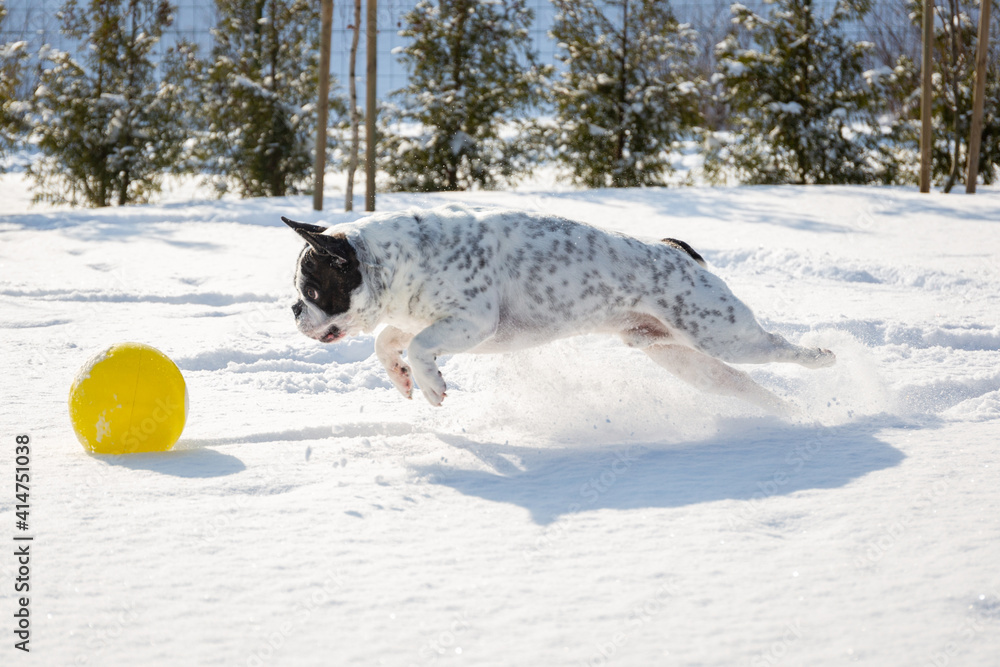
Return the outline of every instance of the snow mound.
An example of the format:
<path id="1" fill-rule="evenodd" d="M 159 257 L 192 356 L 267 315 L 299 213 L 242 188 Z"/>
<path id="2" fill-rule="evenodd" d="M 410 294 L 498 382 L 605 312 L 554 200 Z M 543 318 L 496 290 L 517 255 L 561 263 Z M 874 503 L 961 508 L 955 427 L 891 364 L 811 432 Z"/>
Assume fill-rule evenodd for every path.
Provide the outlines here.
<path id="1" fill-rule="evenodd" d="M 979 287 L 984 286 L 980 280 L 962 274 L 961 266 L 956 267 L 959 271 L 951 272 L 915 266 L 888 266 L 851 257 L 835 256 L 828 252 L 821 253 L 784 248 L 762 248 L 751 250 L 709 252 L 704 255 L 710 262 L 710 268 L 724 269 L 735 274 L 746 273 L 779 276 L 786 279 L 803 278 L 817 278 L 840 282 L 912 287 L 938 291 L 948 291 L 960 288 Z"/>
<path id="2" fill-rule="evenodd" d="M 962 401 L 942 412 L 942 416 L 955 421 L 972 421 L 979 422 L 1000 419 L 1000 388 Z"/>

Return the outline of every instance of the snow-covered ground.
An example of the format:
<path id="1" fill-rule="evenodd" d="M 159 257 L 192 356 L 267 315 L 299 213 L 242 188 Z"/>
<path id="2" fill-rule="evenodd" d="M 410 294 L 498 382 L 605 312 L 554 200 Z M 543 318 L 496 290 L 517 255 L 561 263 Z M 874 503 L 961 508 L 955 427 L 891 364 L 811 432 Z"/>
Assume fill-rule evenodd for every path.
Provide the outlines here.
<path id="1" fill-rule="evenodd" d="M 327 214 L 314 214 L 306 197 L 251 201 L 194 199 L 183 182 L 158 205 L 110 210 L 32 210 L 19 174 L 0 177 L 0 490 L 0 662 L 5 665 L 599 665 L 1000 665 L 1000 191 L 946 196 L 892 188 L 713 188 L 583 191 L 523 188 L 516 192 L 381 196 L 380 210 L 457 201 L 548 211 L 629 233 L 691 242 L 770 328 L 794 340 L 835 349 L 839 364 L 817 372 L 783 365 L 746 367 L 760 383 L 806 408 L 808 420 L 784 421 L 732 400 L 698 393 L 612 338 L 586 337 L 506 356 L 455 356 L 442 365 L 450 390 L 442 409 L 400 398 L 373 357 L 371 337 L 325 347 L 296 332 L 289 308 L 298 238 L 277 219 L 347 221 L 332 190 Z M 159 455 L 89 456 L 70 432 L 65 396 L 76 371 L 96 350 L 128 339 L 148 343 L 171 355 L 186 375 L 192 404 L 186 431 L 174 451 Z M 31 657 L 14 650 L 14 436 L 32 436 Z"/>

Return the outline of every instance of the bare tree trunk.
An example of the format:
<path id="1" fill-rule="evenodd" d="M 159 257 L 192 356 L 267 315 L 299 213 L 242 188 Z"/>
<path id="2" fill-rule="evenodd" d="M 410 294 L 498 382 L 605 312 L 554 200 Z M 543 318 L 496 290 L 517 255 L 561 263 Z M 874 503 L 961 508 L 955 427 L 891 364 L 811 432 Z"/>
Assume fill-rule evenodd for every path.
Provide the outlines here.
<path id="1" fill-rule="evenodd" d="M 326 162 L 326 153 L 329 95 L 329 75 L 331 48 L 333 0 L 323 0 L 321 10 L 321 30 L 319 76 L 319 90 L 317 132 L 314 172 L 314 186 L 313 209 L 320 212 L 323 207 L 323 193 Z"/>
<path id="2" fill-rule="evenodd" d="M 360 29 L 362 0 L 354 0 L 354 15 L 352 41 L 349 57 L 349 79 L 350 117 L 352 138 L 351 150 L 348 165 L 345 198 L 345 211 L 353 211 L 353 200 L 354 180 L 359 158 L 360 142 L 360 128 L 361 116 L 357 101 L 356 78 L 356 64 L 360 35 Z"/>
<path id="3" fill-rule="evenodd" d="M 966 182 L 966 194 L 972 194 L 976 192 L 982 125 L 988 54 L 989 28 L 991 8 L 991 0 L 980 0 L 980 18 L 975 66 L 976 70 L 976 80 L 974 96 L 972 120 L 970 134 Z"/>
<path id="4" fill-rule="evenodd" d="M 958 22 L 959 12 L 958 0 L 950 0 L 951 12 L 949 23 L 951 54 L 950 73 L 953 101 L 953 134 L 954 144 L 950 172 L 943 189 L 944 193 L 950 193 L 958 176 L 962 136 L 962 129 L 960 119 L 962 110 L 959 97 L 960 93 L 959 79 L 960 75 Z"/>
<path id="5" fill-rule="evenodd" d="M 366 211 L 374 212 L 376 204 L 375 178 L 376 164 L 376 128 L 377 106 L 376 92 L 377 74 L 377 0 L 367 0 L 366 33 L 367 62 L 366 77 Z"/>
<path id="6" fill-rule="evenodd" d="M 920 193 L 929 193 L 930 189 L 932 152 L 932 99 L 932 65 L 934 0 L 923 0 L 922 69 L 921 102 L 921 131 L 920 142 L 921 148 Z"/>

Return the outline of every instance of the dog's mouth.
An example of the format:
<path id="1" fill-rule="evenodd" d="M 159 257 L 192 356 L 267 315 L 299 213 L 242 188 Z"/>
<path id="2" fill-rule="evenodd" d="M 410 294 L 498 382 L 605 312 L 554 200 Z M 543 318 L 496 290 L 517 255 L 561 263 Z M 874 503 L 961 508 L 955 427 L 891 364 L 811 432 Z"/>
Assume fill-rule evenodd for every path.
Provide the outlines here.
<path id="1" fill-rule="evenodd" d="M 335 325 L 329 328 L 323 335 L 318 338 L 319 342 L 330 343 L 336 342 L 345 336 L 345 332 Z"/>

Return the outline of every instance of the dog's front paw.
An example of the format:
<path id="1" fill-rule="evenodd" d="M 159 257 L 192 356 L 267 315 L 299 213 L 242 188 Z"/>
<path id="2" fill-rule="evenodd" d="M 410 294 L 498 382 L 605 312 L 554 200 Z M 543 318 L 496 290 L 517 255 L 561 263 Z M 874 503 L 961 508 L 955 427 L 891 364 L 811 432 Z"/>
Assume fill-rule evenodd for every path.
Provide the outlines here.
<path id="1" fill-rule="evenodd" d="M 446 384 L 441 373 L 436 367 L 428 369 L 416 376 L 417 384 L 430 404 L 436 407 L 441 405 L 442 401 L 446 396 Z"/>
<path id="2" fill-rule="evenodd" d="M 387 367 L 387 372 L 392 383 L 403 396 L 408 399 L 412 399 L 413 389 L 413 382 L 410 368 L 404 361 L 400 360 L 391 366 Z"/>
<path id="3" fill-rule="evenodd" d="M 815 357 L 812 363 L 811 367 L 816 369 L 828 367 L 834 365 L 836 362 L 836 355 L 831 350 L 823 348 L 817 348 L 815 351 Z"/>

